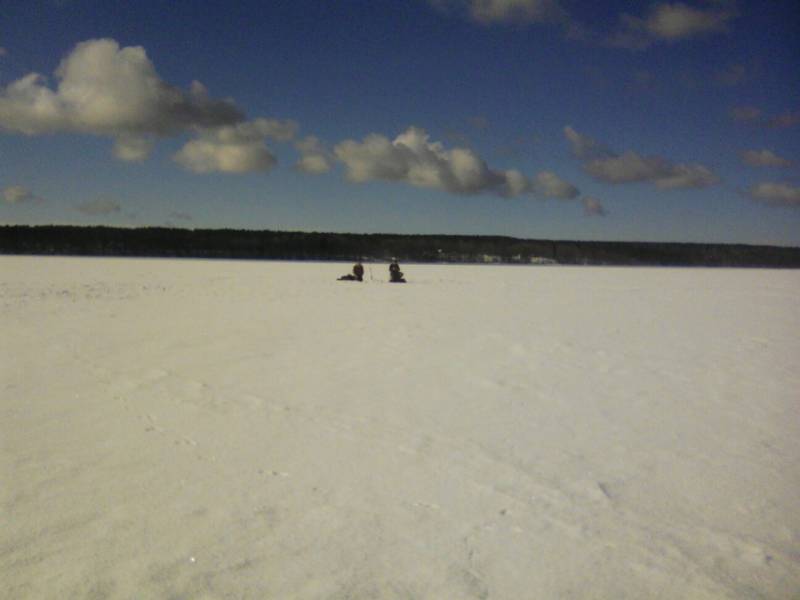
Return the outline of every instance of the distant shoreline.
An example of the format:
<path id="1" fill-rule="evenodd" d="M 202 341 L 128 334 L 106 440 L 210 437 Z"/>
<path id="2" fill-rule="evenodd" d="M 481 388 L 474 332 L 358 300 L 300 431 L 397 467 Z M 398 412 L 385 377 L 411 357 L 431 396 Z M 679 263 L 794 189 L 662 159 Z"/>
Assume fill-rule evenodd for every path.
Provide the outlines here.
<path id="1" fill-rule="evenodd" d="M 501 236 L 466 235 L 370 234 L 238 230 L 226 229 L 186 229 L 159 227 L 123 228 L 96 226 L 55 226 L 0 226 L 0 254 L 188 258 L 350 261 L 360 257 L 365 261 L 384 261 L 394 256 L 404 262 L 470 264 L 535 264 L 629 266 L 682 266 L 780 268 L 800 268 L 800 248 L 762 245 L 646 242 L 618 242 L 526 239 Z"/>

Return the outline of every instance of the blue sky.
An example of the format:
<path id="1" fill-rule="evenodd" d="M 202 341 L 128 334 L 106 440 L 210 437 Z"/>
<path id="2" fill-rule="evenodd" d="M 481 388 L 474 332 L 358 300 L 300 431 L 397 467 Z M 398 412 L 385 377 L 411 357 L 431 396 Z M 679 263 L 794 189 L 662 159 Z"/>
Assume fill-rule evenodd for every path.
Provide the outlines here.
<path id="1" fill-rule="evenodd" d="M 5 0 L 0 25 L 0 223 L 144 225 L 364 232 L 497 234 L 531 238 L 800 244 L 800 9 L 795 2 L 582 2 L 562 0 L 415 0 L 240 2 L 101 2 L 97 0 Z"/>

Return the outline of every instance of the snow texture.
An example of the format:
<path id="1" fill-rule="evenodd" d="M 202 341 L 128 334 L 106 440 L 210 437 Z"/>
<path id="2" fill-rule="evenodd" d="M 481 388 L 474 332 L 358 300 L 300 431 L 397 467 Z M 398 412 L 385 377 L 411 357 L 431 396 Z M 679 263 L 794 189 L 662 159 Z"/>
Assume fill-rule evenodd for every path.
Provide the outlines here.
<path id="1" fill-rule="evenodd" d="M 799 271 L 403 265 L 409 284 L 388 286 L 386 265 L 368 264 L 365 283 L 335 281 L 350 264 L 0 257 L 0 390 L 0 506 L 0 596 L 4 598 L 557 599 L 788 599 L 800 595 L 800 368 Z"/>

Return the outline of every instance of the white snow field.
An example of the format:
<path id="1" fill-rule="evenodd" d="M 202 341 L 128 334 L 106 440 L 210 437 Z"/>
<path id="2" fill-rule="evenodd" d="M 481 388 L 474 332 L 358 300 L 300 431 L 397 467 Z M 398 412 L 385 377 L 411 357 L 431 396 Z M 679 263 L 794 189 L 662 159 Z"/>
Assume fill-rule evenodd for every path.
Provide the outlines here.
<path id="1" fill-rule="evenodd" d="M 800 597 L 800 271 L 403 265 L 409 284 L 389 285 L 386 264 L 367 265 L 367 282 L 337 282 L 350 264 L 19 257 L 0 257 L 1 318 L 0 597 L 12 599 L 118 598 L 389 599 L 787 599 Z"/>

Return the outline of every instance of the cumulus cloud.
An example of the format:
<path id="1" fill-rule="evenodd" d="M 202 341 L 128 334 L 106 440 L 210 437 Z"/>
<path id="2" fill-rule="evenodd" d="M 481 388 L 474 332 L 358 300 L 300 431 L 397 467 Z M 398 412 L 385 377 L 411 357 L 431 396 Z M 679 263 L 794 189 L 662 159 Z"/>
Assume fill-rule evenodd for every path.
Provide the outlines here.
<path id="1" fill-rule="evenodd" d="M 445 10 L 453 10 L 466 13 L 470 19 L 483 24 L 525 24 L 562 21 L 567 18 L 567 14 L 557 0 L 428 0 L 434 7 Z"/>
<path id="2" fill-rule="evenodd" d="M 551 171 L 542 171 L 535 176 L 530 189 L 535 193 L 544 197 L 560 199 L 573 199 L 577 197 L 580 192 L 575 186 L 564 180 Z"/>
<path id="3" fill-rule="evenodd" d="M 293 121 L 281 121 L 264 118 L 232 125 L 198 130 L 198 137 L 186 143 L 174 156 L 174 160 L 188 170 L 197 173 L 221 172 L 226 173 L 244 173 L 270 170 L 278 160 L 265 144 L 265 139 L 273 139 L 279 141 L 288 141 L 294 137 L 297 127 Z"/>
<path id="4" fill-rule="evenodd" d="M 601 202 L 596 198 L 586 196 L 588 197 L 583 198 L 582 202 L 584 209 L 584 214 L 591 217 L 603 217 L 607 215 L 607 213 Z"/>
<path id="5" fill-rule="evenodd" d="M 773 206 L 800 207 L 800 187 L 781 182 L 763 182 L 751 187 L 748 192 L 750 197 L 755 200 Z"/>
<path id="6" fill-rule="evenodd" d="M 619 154 L 614 152 L 607 147 L 567 126 L 564 130 L 565 136 L 571 145 L 573 154 L 583 161 L 583 169 L 597 180 L 614 184 L 646 182 L 663 189 L 692 188 L 701 188 L 716 184 L 720 180 L 711 170 L 701 164 L 677 164 L 657 156 L 642 156 L 637 153 L 629 151 Z"/>
<path id="7" fill-rule="evenodd" d="M 243 173 L 261 171 L 268 171 L 276 164 L 277 159 L 263 143 L 258 141 L 222 142 L 213 135 L 209 135 L 187 142 L 179 152 L 175 154 L 174 160 L 188 170 L 197 173 L 209 173 L 213 172 L 232 173 Z"/>
<path id="8" fill-rule="evenodd" d="M 63 132 L 73 132 L 117 138 L 115 154 L 124 160 L 141 160 L 149 150 L 148 137 L 175 135 L 198 127 L 207 128 L 231 125 L 243 120 L 243 114 L 231 101 L 210 99 L 203 84 L 194 81 L 189 90 L 185 91 L 162 81 L 142 46 L 122 47 L 112 39 L 95 39 L 79 43 L 60 64 L 54 74 L 59 84 L 54 88 L 49 87 L 45 78 L 37 73 L 31 73 L 0 89 L 0 129 L 30 135 Z"/>
<path id="9" fill-rule="evenodd" d="M 332 152 L 315 136 L 308 136 L 295 142 L 295 148 L 300 152 L 301 157 L 295 166 L 299 171 L 311 174 L 321 174 L 329 172 L 332 168 L 335 158 Z"/>
<path id="10" fill-rule="evenodd" d="M 609 45 L 631 49 L 642 49 L 659 42 L 676 42 L 699 36 L 716 33 L 724 33 L 729 31 L 730 22 L 737 14 L 731 7 L 733 3 L 716 3 L 708 8 L 695 8 L 681 2 L 675 3 L 661 3 L 654 5 L 644 17 L 640 17 L 628 14 L 621 14 L 619 28 L 608 40 Z"/>
<path id="11" fill-rule="evenodd" d="M 372 180 L 403 181 L 415 186 L 443 189 L 454 193 L 471 194 L 501 188 L 506 181 L 506 177 L 503 173 L 491 170 L 484 161 L 470 150 L 461 148 L 446 151 L 441 143 L 429 141 L 429 136 L 423 129 L 412 127 L 392 140 L 378 134 L 367 135 L 362 142 L 347 140 L 336 145 L 334 149 L 335 155 L 346 167 L 348 179 L 353 182 L 364 182 Z"/>
<path id="12" fill-rule="evenodd" d="M 402 182 L 419 187 L 439 189 L 458 194 L 475 194 L 489 192 L 508 197 L 515 197 L 525 193 L 530 193 L 553 198 L 574 198 L 579 194 L 576 188 L 553 173 L 546 171 L 541 172 L 532 181 L 517 170 L 498 170 L 490 168 L 482 158 L 469 149 L 459 147 L 447 149 L 439 142 L 431 142 L 425 129 L 411 127 L 393 140 L 379 134 L 370 134 L 361 141 L 347 140 L 335 145 L 334 150 L 335 157 L 345 166 L 347 179 L 357 183 L 375 180 Z"/>
<path id="13" fill-rule="evenodd" d="M 113 39 L 98 39 L 80 43 L 61 63 L 55 73 L 59 82 L 56 90 L 49 89 L 40 73 L 32 73 L 10 84 L 0 93 L 0 126 L 11 131 L 30 134 L 72 131 L 105 135 L 146 134 L 169 135 L 197 126 L 210 127 L 233 123 L 243 119 L 241 112 L 229 101 L 210 100 L 203 85 L 195 82 L 187 93 L 161 80 L 142 46 L 121 48 Z"/>
<path id="14" fill-rule="evenodd" d="M 85 202 L 80 204 L 76 207 L 78 211 L 84 214 L 94 216 L 110 215 L 121 212 L 121 206 L 113 200 L 105 198 L 99 198 L 94 200 Z"/>
<path id="15" fill-rule="evenodd" d="M 761 150 L 749 150 L 742 153 L 742 160 L 745 164 L 756 167 L 784 167 L 791 166 L 792 162 L 779 156 L 770 150 L 766 149 Z"/>
<path id="16" fill-rule="evenodd" d="M 21 185 L 6 186 L 2 191 L 2 199 L 5 204 L 16 205 L 30 203 L 37 203 L 42 201 L 41 198 L 33 194 L 31 190 Z"/>

